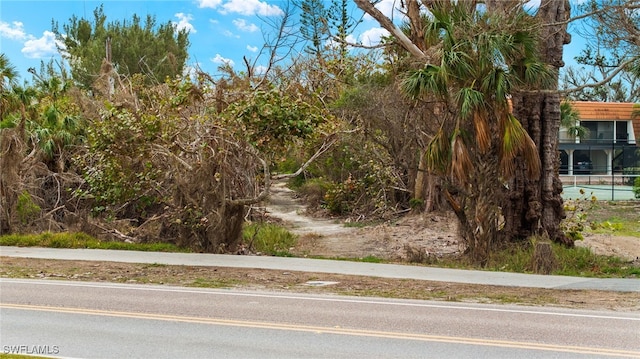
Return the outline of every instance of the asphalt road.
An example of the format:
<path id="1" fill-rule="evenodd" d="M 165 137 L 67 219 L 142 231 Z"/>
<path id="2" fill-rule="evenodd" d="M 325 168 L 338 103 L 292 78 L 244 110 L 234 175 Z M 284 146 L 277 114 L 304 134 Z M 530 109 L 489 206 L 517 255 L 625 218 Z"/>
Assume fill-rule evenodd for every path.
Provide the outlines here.
<path id="1" fill-rule="evenodd" d="M 389 358 L 592 358 L 623 357 L 640 358 L 640 313 L 574 310 L 554 308 L 472 304 L 368 298 L 189 288 L 161 286 L 38 280 L 0 279 L 0 349 L 4 352 L 38 353 L 67 358 Z"/>

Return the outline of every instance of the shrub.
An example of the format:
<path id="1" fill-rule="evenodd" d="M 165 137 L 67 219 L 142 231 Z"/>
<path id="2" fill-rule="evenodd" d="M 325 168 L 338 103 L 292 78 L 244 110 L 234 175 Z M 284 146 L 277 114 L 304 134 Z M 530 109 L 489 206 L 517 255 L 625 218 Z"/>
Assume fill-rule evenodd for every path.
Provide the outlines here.
<path id="1" fill-rule="evenodd" d="M 623 169 L 623 176 L 632 175 L 640 176 L 640 167 L 629 167 Z M 624 184 L 631 186 L 637 186 L 637 180 L 639 177 L 628 176 L 630 177 L 624 177 Z"/>
<path id="2" fill-rule="evenodd" d="M 586 225 L 594 229 L 597 227 L 597 223 L 588 221 L 587 215 L 589 210 L 593 208 L 597 200 L 595 196 L 591 194 L 590 198 L 586 197 L 585 191 L 581 189 L 580 192 L 580 197 L 574 200 L 569 200 L 565 202 L 564 208 L 567 214 L 566 218 L 561 223 L 561 228 L 565 234 L 573 240 L 581 240 L 584 238 L 582 232 L 586 229 Z"/>
<path id="3" fill-rule="evenodd" d="M 634 185 L 632 189 L 635 196 L 635 198 L 640 198 L 640 177 L 636 177 L 634 183 Z"/>
<path id="4" fill-rule="evenodd" d="M 17 204 L 17 214 L 19 219 L 21 223 L 26 224 L 33 221 L 39 214 L 42 208 L 35 203 L 34 204 L 32 197 L 27 191 L 23 191 L 18 197 Z"/>
<path id="5" fill-rule="evenodd" d="M 264 254 L 276 256 L 290 256 L 289 249 L 296 245 L 296 236 L 281 226 L 269 223 L 253 223 L 243 228 L 243 241 L 248 249 Z"/>

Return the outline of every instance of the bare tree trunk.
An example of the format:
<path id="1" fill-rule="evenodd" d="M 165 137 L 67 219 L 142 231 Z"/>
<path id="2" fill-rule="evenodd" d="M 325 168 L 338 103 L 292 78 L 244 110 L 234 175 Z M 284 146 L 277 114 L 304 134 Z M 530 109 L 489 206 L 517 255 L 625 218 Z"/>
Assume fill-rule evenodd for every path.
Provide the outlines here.
<path id="1" fill-rule="evenodd" d="M 558 94 L 542 93 L 517 93 L 512 96 L 515 117 L 520 119 L 524 127 L 537 145 L 542 165 L 541 178 L 528 178 L 523 160 L 519 162 L 515 178 L 510 181 L 507 202 L 504 208 L 505 220 L 505 234 L 511 238 L 526 238 L 535 234 L 546 234 L 551 240 L 569 245 L 574 244 L 560 229 L 560 222 L 565 216 L 561 195 L 562 187 L 559 177 L 558 133 L 560 122 L 560 98 Z M 569 17 L 570 7 L 568 0 L 543 0 L 537 15 L 542 26 L 540 48 L 541 58 L 556 70 L 563 66 L 563 45 L 569 43 L 570 37 L 567 31 L 566 21 Z M 555 78 L 547 90 L 556 90 L 558 85 L 558 76 L 556 71 Z"/>

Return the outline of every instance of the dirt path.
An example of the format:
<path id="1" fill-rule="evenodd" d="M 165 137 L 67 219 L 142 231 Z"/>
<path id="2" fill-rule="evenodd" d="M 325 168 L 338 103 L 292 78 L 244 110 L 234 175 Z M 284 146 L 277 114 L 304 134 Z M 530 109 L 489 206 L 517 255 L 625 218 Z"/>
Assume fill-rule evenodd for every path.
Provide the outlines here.
<path id="1" fill-rule="evenodd" d="M 295 192 L 287 188 L 285 182 L 277 182 L 272 188 L 267 210 L 269 216 L 283 220 L 292 232 L 299 235 L 298 244 L 291 252 L 296 255 L 347 258 L 361 258 L 371 256 L 391 260 L 404 260 L 411 256 L 438 256 L 460 252 L 453 219 L 440 214 L 420 215 L 409 215 L 395 222 L 360 228 L 356 226 L 348 226 L 337 220 L 313 217 L 305 214 L 306 209 L 301 200 L 295 198 Z"/>
<path id="2" fill-rule="evenodd" d="M 295 192 L 286 187 L 286 181 L 273 184 L 267 208 L 268 215 L 283 221 L 291 231 L 299 236 L 298 244 L 292 251 L 293 255 L 306 256 L 320 256 L 334 258 L 361 258 L 372 256 L 389 260 L 410 260 L 423 261 L 430 256 L 439 256 L 460 253 L 456 221 L 452 216 L 441 213 L 433 213 L 417 215 L 408 215 L 394 222 L 359 228 L 355 226 L 348 226 L 336 219 L 318 218 L 306 214 L 306 208 L 303 202 L 295 196 Z M 597 254 L 618 256 L 631 261 L 640 257 L 640 238 L 627 236 L 616 236 L 605 234 L 587 234 L 584 240 L 576 242 L 577 246 L 589 247 Z"/>

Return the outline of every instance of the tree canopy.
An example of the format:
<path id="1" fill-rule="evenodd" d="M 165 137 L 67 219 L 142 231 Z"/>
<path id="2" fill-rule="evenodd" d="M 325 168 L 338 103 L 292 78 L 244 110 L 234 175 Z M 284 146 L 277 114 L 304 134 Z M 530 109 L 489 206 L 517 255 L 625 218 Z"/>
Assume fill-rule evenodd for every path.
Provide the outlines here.
<path id="1" fill-rule="evenodd" d="M 73 78 L 84 88 L 90 88 L 103 72 L 103 60 L 106 59 L 118 74 L 128 76 L 143 74 L 148 82 L 161 83 L 167 78 L 172 78 L 183 73 L 188 55 L 189 40 L 187 29 L 177 30 L 170 21 L 160 25 L 153 16 L 147 15 L 144 22 L 136 15 L 130 20 L 108 22 L 102 5 L 94 10 L 92 19 L 78 18 L 74 14 L 67 23 L 62 25 L 62 32 L 57 22 L 53 22 L 53 31 L 59 44 L 59 50 L 69 61 Z"/>

